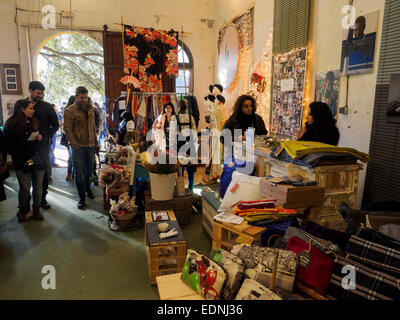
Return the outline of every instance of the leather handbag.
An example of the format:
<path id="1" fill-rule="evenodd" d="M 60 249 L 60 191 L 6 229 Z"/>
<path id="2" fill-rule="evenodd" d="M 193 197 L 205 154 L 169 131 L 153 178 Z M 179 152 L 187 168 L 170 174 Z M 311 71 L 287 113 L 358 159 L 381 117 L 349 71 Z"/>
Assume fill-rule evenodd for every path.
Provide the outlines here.
<path id="1" fill-rule="evenodd" d="M 257 281 L 268 288 L 271 282 L 275 256 L 277 252 L 279 253 L 276 277 L 276 286 L 280 288 L 292 291 L 293 289 L 298 264 L 298 260 L 296 254 L 290 251 L 264 247 L 253 245 L 253 246 L 246 244 L 234 245 L 230 252 L 236 255 L 242 259 L 245 265 L 245 270 L 244 272 L 246 277 Z"/>
<path id="2" fill-rule="evenodd" d="M 340 256 L 344 256 L 344 252 L 340 248 L 339 246 L 329 241 L 322 239 L 316 237 L 298 228 L 293 227 L 289 227 L 284 235 L 284 239 L 288 241 L 292 237 L 296 237 L 303 240 L 303 241 L 307 242 L 311 241 L 312 246 L 316 248 L 328 256 L 333 260 Z"/>
<path id="3" fill-rule="evenodd" d="M 297 271 L 297 279 L 315 291 L 324 296 L 325 296 L 327 290 L 331 281 L 332 272 L 334 261 L 311 244 L 311 239 L 308 243 L 297 237 L 290 237 L 286 249 L 292 251 L 297 254 L 299 261 L 299 265 Z"/>
<path id="4" fill-rule="evenodd" d="M 227 278 L 227 274 L 223 267 L 211 259 L 201 253 L 194 250 L 188 249 L 185 263 L 181 275 L 181 279 L 193 289 L 197 293 L 203 296 L 207 300 L 217 300 L 221 299 L 222 291 Z"/>

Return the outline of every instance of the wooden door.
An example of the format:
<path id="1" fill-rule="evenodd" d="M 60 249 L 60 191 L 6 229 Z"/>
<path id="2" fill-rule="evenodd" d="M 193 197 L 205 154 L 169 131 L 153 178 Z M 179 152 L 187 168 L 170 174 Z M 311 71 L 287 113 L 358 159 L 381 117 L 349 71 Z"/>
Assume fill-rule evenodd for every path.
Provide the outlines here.
<path id="1" fill-rule="evenodd" d="M 113 121 L 112 115 L 114 108 L 115 99 L 121 95 L 121 91 L 126 91 L 125 86 L 119 82 L 120 78 L 124 76 L 123 65 L 124 60 L 123 59 L 122 36 L 120 32 L 114 32 L 104 31 L 103 35 L 104 53 L 105 88 L 107 120 L 107 127 L 109 128 L 118 129 L 119 121 Z"/>

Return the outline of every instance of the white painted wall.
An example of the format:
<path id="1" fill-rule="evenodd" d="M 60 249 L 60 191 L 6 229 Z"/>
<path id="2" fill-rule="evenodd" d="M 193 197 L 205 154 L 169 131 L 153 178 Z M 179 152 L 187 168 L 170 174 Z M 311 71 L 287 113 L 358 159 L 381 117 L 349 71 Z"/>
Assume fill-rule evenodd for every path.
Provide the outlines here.
<path id="1" fill-rule="evenodd" d="M 203 106 L 203 93 L 214 80 L 215 56 L 215 0 L 198 1 L 192 0 L 153 0 L 149 1 L 129 0 L 87 0 L 83 1 L 72 1 L 72 9 L 74 16 L 72 23 L 72 29 L 90 29 L 103 30 L 103 25 L 108 24 L 109 30 L 116 31 L 122 30 L 120 26 L 113 24 L 121 22 L 121 15 L 124 19 L 124 23 L 138 26 L 162 29 L 170 29 L 181 30 L 181 25 L 190 35 L 185 35 L 184 41 L 189 48 L 194 58 L 195 77 L 194 82 L 194 93 L 198 98 L 201 114 Z M 21 54 L 19 59 L 18 50 L 17 29 L 14 19 L 16 7 L 29 10 L 41 10 L 40 4 L 44 3 L 55 6 L 57 12 L 69 11 L 70 0 L 48 0 L 44 1 L 22 0 L 0 0 L 0 38 L 3 44 L 8 44 L 5 49 L 0 50 L 0 63 L 21 63 L 21 70 L 25 97 L 27 93 L 27 88 L 30 78 L 27 48 L 26 27 L 19 26 Z M 29 35 L 30 55 L 32 59 L 41 42 L 47 37 L 57 32 L 70 29 L 70 20 L 57 17 L 57 30 L 45 30 L 38 28 L 29 28 Z M 18 16 L 19 24 L 41 24 L 43 14 L 35 13 L 19 12 Z M 2 96 L 3 106 L 11 99 L 19 98 L 21 97 Z M 102 33 L 92 33 L 88 34 L 102 41 Z M 205 125 L 202 113 L 200 125 Z"/>
<path id="2" fill-rule="evenodd" d="M 370 139 L 379 54 L 379 50 L 385 0 L 358 0 L 353 3 L 356 8 L 357 15 L 373 11 L 380 10 L 379 21 L 379 27 L 377 36 L 376 59 L 373 73 L 362 75 L 351 76 L 349 83 L 349 115 L 339 114 L 338 125 L 341 135 L 339 146 L 353 147 L 368 154 Z M 315 82 L 315 76 L 316 72 L 335 70 L 340 68 L 342 30 L 341 23 L 343 16 L 341 10 L 344 5 L 348 4 L 349 0 L 314 0 L 311 40 L 312 44 L 312 61 L 307 67 L 310 71 L 310 96 L 312 101 L 314 96 Z M 220 28 L 254 4 L 255 13 L 253 61 L 257 61 L 263 53 L 263 49 L 268 39 L 269 30 L 273 27 L 273 12 L 274 0 L 217 0 L 216 5 L 216 40 Z M 366 167 L 360 174 L 358 198 L 358 205 L 360 207 L 364 186 Z M 346 81 L 344 79 L 341 83 L 339 107 L 345 106 L 345 91 Z M 218 58 L 216 55 L 216 68 Z"/>

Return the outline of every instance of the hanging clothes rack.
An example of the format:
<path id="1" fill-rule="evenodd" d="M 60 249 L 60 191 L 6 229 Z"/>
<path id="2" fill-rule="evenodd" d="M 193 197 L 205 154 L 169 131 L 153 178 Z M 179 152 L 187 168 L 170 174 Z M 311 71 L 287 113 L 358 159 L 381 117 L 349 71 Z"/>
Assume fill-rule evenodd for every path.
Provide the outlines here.
<path id="1" fill-rule="evenodd" d="M 150 92 L 129 92 L 129 95 L 179 95 L 190 96 L 194 96 L 194 94 L 192 93 L 188 93 L 186 94 L 174 92 L 164 92 L 160 93 Z M 121 95 L 128 95 L 128 93 L 123 91 L 122 90 Z"/>

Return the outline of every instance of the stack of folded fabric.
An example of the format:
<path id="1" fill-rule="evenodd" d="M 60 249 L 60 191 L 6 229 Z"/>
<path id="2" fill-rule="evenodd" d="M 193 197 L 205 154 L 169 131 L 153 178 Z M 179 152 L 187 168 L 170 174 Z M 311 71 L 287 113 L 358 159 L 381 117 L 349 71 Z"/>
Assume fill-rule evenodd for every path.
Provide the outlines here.
<path id="1" fill-rule="evenodd" d="M 309 154 L 314 153 L 319 153 L 323 152 L 343 154 L 348 154 L 353 156 L 358 159 L 364 163 L 368 162 L 370 158 L 368 154 L 364 153 L 352 148 L 342 147 L 338 147 L 331 145 L 318 142 L 308 141 L 284 141 L 280 144 L 292 158 L 296 160 L 301 158 Z"/>
<path id="2" fill-rule="evenodd" d="M 275 220 L 284 219 L 296 215 L 296 210 L 290 209 L 285 209 L 275 205 L 276 200 L 260 200 L 258 201 L 240 201 L 235 208 L 232 213 L 241 217 L 248 221 L 258 221 L 267 219 L 271 220 Z"/>

